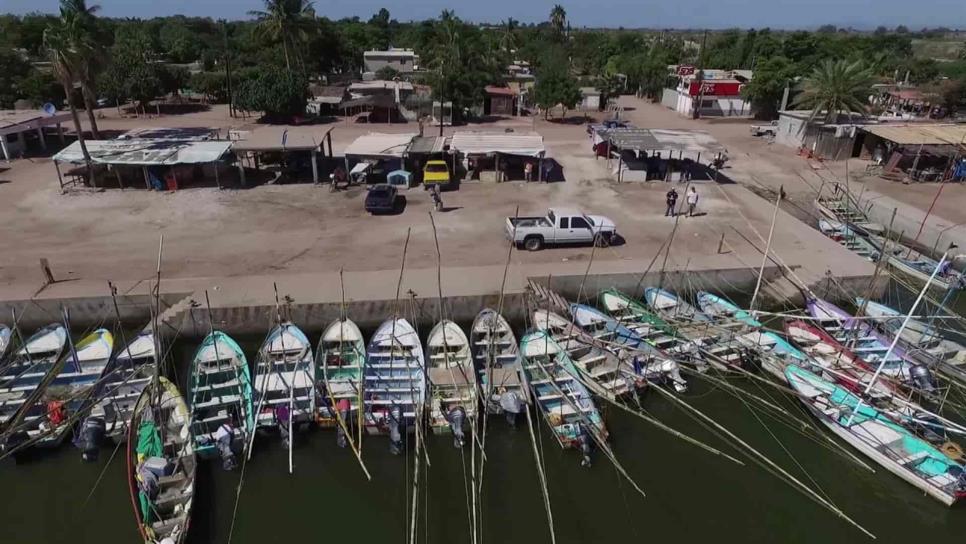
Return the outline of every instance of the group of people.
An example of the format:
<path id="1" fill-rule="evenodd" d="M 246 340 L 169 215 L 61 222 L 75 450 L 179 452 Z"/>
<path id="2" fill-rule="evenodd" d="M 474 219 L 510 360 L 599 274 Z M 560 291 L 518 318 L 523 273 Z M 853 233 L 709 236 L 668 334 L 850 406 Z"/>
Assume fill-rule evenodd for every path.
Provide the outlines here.
<path id="1" fill-rule="evenodd" d="M 666 206 L 665 216 L 673 217 L 677 215 L 676 206 L 679 195 L 673 187 L 666 193 Z M 694 216 L 699 197 L 695 189 L 692 185 L 686 193 L 686 202 L 688 206 L 687 212 L 687 216 L 690 217 Z"/>

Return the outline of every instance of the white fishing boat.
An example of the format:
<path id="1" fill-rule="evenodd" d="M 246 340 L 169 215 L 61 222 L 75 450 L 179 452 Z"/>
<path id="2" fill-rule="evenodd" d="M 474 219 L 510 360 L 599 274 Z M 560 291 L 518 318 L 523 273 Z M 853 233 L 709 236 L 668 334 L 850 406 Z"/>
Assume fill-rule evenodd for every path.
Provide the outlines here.
<path id="1" fill-rule="evenodd" d="M 352 320 L 346 318 L 333 321 L 323 332 L 317 348 L 316 375 L 319 380 L 323 392 L 318 406 L 318 419 L 320 426 L 333 427 L 338 424 L 335 410 L 343 409 L 344 424 L 349 425 L 361 414 L 363 399 L 363 372 L 365 360 L 365 344 L 363 336 L 359 328 Z"/>
<path id="2" fill-rule="evenodd" d="M 961 463 L 951 458 L 938 449 L 882 414 L 845 389 L 795 365 L 790 365 L 785 370 L 786 378 L 805 406 L 834 434 L 892 473 L 948 506 L 953 504 L 966 495 L 966 474 Z"/>
<path id="3" fill-rule="evenodd" d="M 437 433 L 454 433 L 457 446 L 462 446 L 462 439 L 464 432 L 464 424 L 470 428 L 475 426 L 478 402 L 476 377 L 473 366 L 469 340 L 457 324 L 448 320 L 442 320 L 432 329 L 427 339 L 427 367 L 431 401 L 429 407 L 429 421 L 431 429 Z"/>
<path id="4" fill-rule="evenodd" d="M 272 329 L 258 351 L 255 364 L 254 391 L 256 410 L 256 427 L 278 428 L 281 424 L 283 439 L 296 425 L 314 421 L 316 412 L 315 365 L 309 340 L 300 328 L 289 322 L 283 322 Z"/>
<path id="5" fill-rule="evenodd" d="M 388 434 L 392 437 L 395 432 L 408 432 L 415 429 L 414 425 L 425 409 L 426 382 L 424 354 L 418 333 L 406 319 L 390 319 L 381 324 L 370 340 L 367 348 L 364 372 L 364 420 L 367 434 Z"/>
<path id="6" fill-rule="evenodd" d="M 625 366 L 616 355 L 600 346 L 594 337 L 575 323 L 553 312 L 546 310 L 535 310 L 532 314 L 532 321 L 535 331 L 545 331 L 556 345 L 565 350 L 568 358 L 578 372 L 583 384 L 595 394 L 611 399 L 615 399 L 629 394 L 637 388 L 646 386 L 646 381 L 643 376 L 634 376 L 630 368 Z"/>
<path id="7" fill-rule="evenodd" d="M 12 332 L 10 328 L 0 323 L 0 367 L 1 369 L 6 359 L 7 353 L 12 343 Z"/>
<path id="8" fill-rule="evenodd" d="M 515 422 L 515 416 L 525 410 L 530 401 L 528 389 L 524 385 L 519 347 L 512 329 L 504 317 L 495 310 L 486 308 L 477 315 L 472 325 L 470 339 L 474 363 L 478 371 L 478 378 L 484 401 L 484 408 L 491 414 L 505 414 L 508 420 Z"/>
<path id="9" fill-rule="evenodd" d="M 857 208 L 854 204 L 850 204 L 848 199 L 843 196 L 821 197 L 814 201 L 814 205 L 819 214 L 827 220 L 831 222 L 853 226 L 865 233 L 881 233 L 884 229 L 882 225 L 869 220 L 867 214 Z"/>
<path id="10" fill-rule="evenodd" d="M 52 371 L 60 360 L 67 342 L 67 332 L 62 325 L 54 323 L 39 330 L 26 341 L 22 347 L 15 351 L 10 359 L 0 370 L 0 429 L 5 428 L 29 406 L 25 406 L 41 385 L 48 373 Z M 5 429 L 11 431 L 16 429 Z"/>
<path id="11" fill-rule="evenodd" d="M 74 423 L 89 406 L 89 399 L 112 356 L 114 343 L 113 335 L 105 329 L 97 329 L 74 345 L 70 345 L 63 359 L 52 372 L 57 373 L 48 380 L 36 402 L 21 414 L 20 429 L 28 434 L 30 439 L 36 439 L 35 445 L 39 447 L 54 447 L 59 445 L 73 427 Z"/>
<path id="12" fill-rule="evenodd" d="M 150 384 L 157 370 L 157 350 L 154 335 L 148 331 L 143 331 L 135 337 L 108 363 L 96 385 L 92 396 L 94 403 L 88 419 L 99 420 L 104 424 L 106 437 L 120 443 L 127 439 L 129 426 L 133 413 L 133 409 L 145 387 Z"/>
<path id="13" fill-rule="evenodd" d="M 901 336 L 902 340 L 917 348 L 924 350 L 931 355 L 935 356 L 954 364 L 966 364 L 966 346 L 954 341 L 946 339 L 935 325 L 914 318 L 909 320 Z M 893 334 L 899 331 L 905 315 L 894 309 L 884 304 L 857 297 L 855 301 L 857 307 L 863 308 L 866 316 L 877 318 L 875 322 L 879 327 Z M 939 319 L 934 322 L 941 327 L 945 320 Z"/>

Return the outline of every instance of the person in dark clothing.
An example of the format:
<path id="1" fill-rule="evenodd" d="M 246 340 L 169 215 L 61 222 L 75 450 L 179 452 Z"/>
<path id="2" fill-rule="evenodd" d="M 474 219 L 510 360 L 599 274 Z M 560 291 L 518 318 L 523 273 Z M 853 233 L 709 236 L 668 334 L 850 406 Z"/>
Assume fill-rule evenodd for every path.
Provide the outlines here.
<path id="1" fill-rule="evenodd" d="M 675 217 L 675 207 L 678 196 L 678 194 L 673 187 L 666 193 L 666 202 L 667 206 L 665 216 Z"/>

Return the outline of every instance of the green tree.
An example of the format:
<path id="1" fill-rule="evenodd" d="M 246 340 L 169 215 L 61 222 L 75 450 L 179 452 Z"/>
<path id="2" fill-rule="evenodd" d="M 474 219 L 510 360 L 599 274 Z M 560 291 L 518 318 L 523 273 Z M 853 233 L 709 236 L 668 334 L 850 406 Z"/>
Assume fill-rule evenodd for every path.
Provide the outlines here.
<path id="1" fill-rule="evenodd" d="M 504 21 L 501 26 L 500 43 L 501 48 L 508 56 L 518 47 L 517 28 L 520 23 L 511 17 Z"/>
<path id="2" fill-rule="evenodd" d="M 275 68 L 268 68 L 260 71 L 254 77 L 240 83 L 234 91 L 233 98 L 236 107 L 248 111 L 260 111 L 270 118 L 304 115 L 308 94 L 307 80 L 302 76 L 289 70 L 283 70 Z"/>
<path id="3" fill-rule="evenodd" d="M 566 10 L 561 5 L 557 4 L 553 6 L 553 7 L 550 13 L 549 20 L 551 26 L 558 34 L 563 32 L 567 24 L 567 17 Z"/>
<path id="4" fill-rule="evenodd" d="M 31 70 L 28 74 L 17 81 L 17 86 L 19 97 L 31 101 L 35 107 L 39 107 L 44 104 L 48 103 L 55 104 L 62 104 L 65 99 L 64 90 L 52 73 L 47 71 Z"/>
<path id="5" fill-rule="evenodd" d="M 70 34 L 70 38 L 78 41 L 71 46 L 74 53 L 73 61 L 75 65 L 72 70 L 75 81 L 81 88 L 81 92 L 92 134 L 95 139 L 101 139 L 94 112 L 96 105 L 96 81 L 98 74 L 105 68 L 103 47 L 98 42 L 95 35 L 96 22 L 95 15 L 101 7 L 97 5 L 88 6 L 85 0 L 60 0 L 60 18 L 62 22 L 68 17 L 72 19 L 72 24 L 77 29 Z"/>
<path id="6" fill-rule="evenodd" d="M 803 80 L 799 87 L 800 93 L 794 101 L 794 105 L 811 109 L 810 122 L 824 112 L 826 121 L 834 122 L 840 113 L 864 112 L 873 79 L 871 72 L 859 61 L 850 62 L 843 60 L 826 60 L 814 68 L 811 74 Z"/>
<path id="7" fill-rule="evenodd" d="M 391 66 L 388 65 L 381 68 L 375 73 L 376 79 L 389 81 L 393 80 L 399 76 L 399 72 Z"/>
<path id="8" fill-rule="evenodd" d="M 225 101 L 227 97 L 226 86 L 226 77 L 225 72 L 212 72 L 199 72 L 191 75 L 188 84 L 192 91 L 203 95 L 207 101 L 220 103 Z"/>
<path id="9" fill-rule="evenodd" d="M 258 28 L 262 35 L 282 44 L 287 69 L 291 71 L 290 49 L 299 61 L 301 60 L 300 47 L 307 41 L 308 33 L 312 28 L 315 15 L 312 2 L 308 0 L 264 0 L 265 11 L 252 10 L 248 14 L 258 19 Z"/>
<path id="10" fill-rule="evenodd" d="M 750 101 L 757 117 L 761 119 L 777 119 L 778 108 L 786 87 L 794 75 L 791 64 L 785 57 L 774 57 L 759 63 L 752 79 L 742 90 L 743 97 Z"/>
<path id="11" fill-rule="evenodd" d="M 30 64 L 17 52 L 11 49 L 0 49 L 0 108 L 12 109 L 15 101 L 23 96 L 20 86 L 23 78 L 27 77 L 31 70 Z"/>
<path id="12" fill-rule="evenodd" d="M 115 100 L 118 104 L 132 100 L 142 107 L 155 98 L 170 90 L 171 83 L 165 67 L 158 62 L 158 53 L 151 48 L 151 41 L 147 35 L 147 29 L 140 25 L 120 28 L 111 52 L 111 62 L 104 71 L 99 83 L 105 95 Z"/>
<path id="13" fill-rule="evenodd" d="M 565 116 L 568 109 L 573 109 L 581 99 L 581 93 L 575 78 L 570 74 L 565 54 L 562 50 L 550 50 L 540 64 L 540 68 L 537 74 L 537 81 L 533 91 L 535 103 L 544 110 L 545 118 L 549 118 L 549 110 L 559 105 L 563 108 L 562 116 Z"/>
<path id="14" fill-rule="evenodd" d="M 60 19 L 49 26 L 44 33 L 44 47 L 48 53 L 53 73 L 63 88 L 67 103 L 70 110 L 75 129 L 84 160 L 93 179 L 93 172 L 91 158 L 87 148 L 80 119 L 78 113 L 71 96 L 74 84 L 79 78 L 78 72 L 81 61 L 89 54 L 84 48 L 91 47 L 86 42 L 86 32 L 80 16 L 75 13 L 67 12 L 62 14 Z"/>

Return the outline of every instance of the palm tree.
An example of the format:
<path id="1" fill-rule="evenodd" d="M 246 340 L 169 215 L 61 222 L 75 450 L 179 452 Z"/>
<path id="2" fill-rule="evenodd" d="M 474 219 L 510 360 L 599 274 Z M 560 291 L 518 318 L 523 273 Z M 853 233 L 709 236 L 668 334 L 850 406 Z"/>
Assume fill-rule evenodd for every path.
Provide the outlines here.
<path id="1" fill-rule="evenodd" d="M 850 117 L 852 112 L 863 112 L 866 108 L 867 100 L 873 80 L 872 72 L 860 61 L 850 62 L 844 60 L 826 60 L 814 68 L 812 74 L 803 80 L 799 87 L 800 91 L 792 105 L 811 108 L 809 123 L 824 112 L 826 122 L 835 122 L 839 114 L 845 111 Z"/>
<path id="2" fill-rule="evenodd" d="M 509 55 L 517 46 L 516 28 L 518 27 L 518 21 L 511 17 L 503 23 L 503 30 L 500 41 L 500 47 Z"/>
<path id="3" fill-rule="evenodd" d="M 558 33 L 562 33 L 567 23 L 567 17 L 565 9 L 561 5 L 557 4 L 552 9 L 550 13 L 550 24 Z"/>
<path id="4" fill-rule="evenodd" d="M 72 117 L 79 145 L 88 168 L 88 172 L 93 182 L 92 161 L 85 143 L 82 125 L 76 108 L 72 100 L 74 84 L 79 78 L 79 67 L 82 59 L 90 53 L 86 50 L 88 42 L 81 18 L 77 13 L 65 12 L 58 21 L 54 22 L 45 29 L 43 36 L 43 43 L 50 59 L 54 75 L 62 86 Z"/>
<path id="5" fill-rule="evenodd" d="M 78 64 L 75 68 L 75 77 L 80 86 L 92 134 L 95 139 L 101 139 L 94 112 L 96 101 L 96 78 L 105 66 L 103 49 L 94 38 L 95 15 L 100 9 L 99 5 L 88 6 L 85 0 L 61 0 L 60 5 L 61 20 L 67 17 L 74 17 L 80 26 L 80 31 L 73 38 L 85 41 L 74 48 L 80 55 L 77 60 Z"/>
<path id="6" fill-rule="evenodd" d="M 264 0 L 265 6 L 265 11 L 249 11 L 249 15 L 257 18 L 259 22 L 258 30 L 273 40 L 281 41 L 286 62 L 287 69 L 291 72 L 291 63 L 289 49 L 290 45 L 295 55 L 300 57 L 298 44 L 306 38 L 315 14 L 312 0 Z"/>

